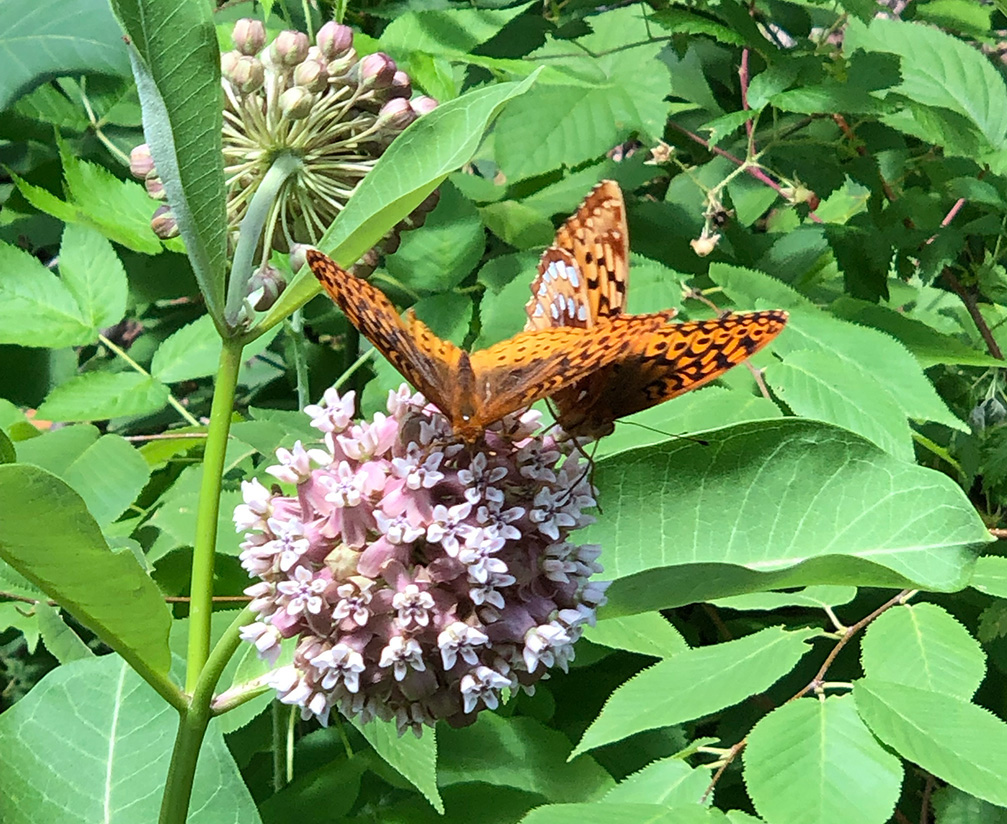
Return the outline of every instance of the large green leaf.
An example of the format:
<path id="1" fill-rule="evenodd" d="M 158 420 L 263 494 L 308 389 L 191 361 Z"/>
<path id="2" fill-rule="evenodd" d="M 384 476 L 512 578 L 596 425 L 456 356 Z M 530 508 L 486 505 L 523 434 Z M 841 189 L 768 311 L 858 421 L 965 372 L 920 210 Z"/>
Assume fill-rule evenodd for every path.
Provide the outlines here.
<path id="1" fill-rule="evenodd" d="M 37 824 L 44 821 L 65 824 L 134 824 L 157 821 L 179 715 L 117 657 L 110 655 L 62 666 L 47 675 L 28 695 L 0 717 L 0 819 L 6 824 Z M 212 722 L 200 751 L 193 787 L 188 824 L 254 824 L 260 821 L 256 807 L 217 726 Z"/>
<path id="2" fill-rule="evenodd" d="M 871 624 L 862 641 L 861 655 L 864 671 L 868 677 L 944 693 L 966 700 L 973 696 L 986 673 L 985 655 L 979 643 L 953 616 L 934 604 L 923 603 L 890 609 Z"/>
<path id="3" fill-rule="evenodd" d="M 534 74 L 521 83 L 504 83 L 477 89 L 446 103 L 415 121 L 394 141 L 375 166 L 365 177 L 319 246 L 345 265 L 354 263 L 393 226 L 412 211 L 453 171 L 468 162 L 476 151 L 485 130 L 508 101 L 525 93 L 536 80 Z M 269 329 L 320 291 L 317 281 L 306 270 L 293 281 L 263 320 L 260 329 Z"/>
<path id="4" fill-rule="evenodd" d="M 855 707 L 876 737 L 904 758 L 951 785 L 999 806 L 1007 806 L 1007 725 L 988 710 L 953 696 L 875 679 L 862 679 L 854 684 Z"/>
<path id="5" fill-rule="evenodd" d="M 373 721 L 364 725 L 353 723 L 385 762 L 412 784 L 440 814 L 444 814 L 444 803 L 440 795 L 437 779 L 437 740 L 435 731 L 429 729 L 418 739 L 412 735 L 398 737 L 394 723 L 380 721 Z"/>
<path id="6" fill-rule="evenodd" d="M 128 660 L 141 662 L 155 672 L 167 673 L 170 662 L 167 642 L 171 616 L 156 585 L 129 551 L 111 551 L 81 497 L 59 478 L 37 467 L 20 464 L 0 465 L 0 557 L 54 599 Z"/>
<path id="7" fill-rule="evenodd" d="M 605 804 L 587 803 L 544 805 L 533 810 L 521 819 L 521 824 L 642 824 L 724 824 L 728 821 L 720 811 L 703 807 L 692 803 L 675 805 L 635 803 L 617 803 Z"/>
<path id="8" fill-rule="evenodd" d="M 87 421 L 104 420 L 116 417 L 152 413 L 164 408 L 168 401 L 169 391 L 163 384 L 150 376 L 134 372 L 90 372 L 73 377 L 55 387 L 40 407 L 38 413 L 41 418 L 56 421 Z"/>
<path id="9" fill-rule="evenodd" d="M 976 550 L 992 538 L 961 489 L 946 475 L 895 459 L 850 431 L 794 418 L 772 422 L 747 423 L 703 435 L 708 443 L 668 443 L 621 453 L 598 462 L 595 477 L 605 515 L 588 529 L 588 539 L 603 545 L 606 574 L 618 579 L 609 590 L 610 608 L 618 615 L 748 592 L 821 583 L 923 588 L 944 591 L 958 590 L 968 583 Z"/>
<path id="10" fill-rule="evenodd" d="M 637 732 L 680 723 L 707 715 L 738 703 L 747 697 L 765 690 L 791 670 L 811 648 L 804 642 L 815 633 L 811 630 L 788 632 L 779 627 L 771 627 L 740 639 L 683 651 L 642 672 L 614 692 L 601 713 L 588 729 L 575 749 L 573 755 L 625 738 Z"/>
<path id="11" fill-rule="evenodd" d="M 143 109 L 144 133 L 175 216 L 197 280 L 211 316 L 222 326 L 226 246 L 226 221 L 222 142 L 223 120 L 220 83 L 220 57 L 210 7 L 202 2 L 163 3 L 158 0 L 112 0 L 112 7 L 131 40 L 130 58 Z"/>
<path id="12" fill-rule="evenodd" d="M 824 700 L 811 696 L 785 704 L 767 715 L 749 733 L 744 756 L 744 777 L 750 795 L 759 814 L 770 824 L 831 824 L 842 820 L 859 824 L 883 824 L 889 820 L 899 796 L 903 773 L 901 762 L 880 745 L 858 716 L 850 696 L 832 696 Z"/>
<path id="13" fill-rule="evenodd" d="M 129 71 L 125 48 L 109 13 L 107 0 L 76 0 L 71 5 L 59 0 L 3 0 L 0 4 L 0 16 L 5 21 L 0 34 L 0 60 L 5 68 L 0 78 L 0 110 L 7 109 L 18 96 L 50 78 L 91 73 L 100 74 L 127 75 Z"/>
<path id="14" fill-rule="evenodd" d="M 605 796 L 603 803 L 656 803 L 672 805 L 679 804 L 695 804 L 703 797 L 710 782 L 709 772 L 701 768 L 691 768 L 682 758 L 670 757 L 653 762 L 625 779 Z"/>

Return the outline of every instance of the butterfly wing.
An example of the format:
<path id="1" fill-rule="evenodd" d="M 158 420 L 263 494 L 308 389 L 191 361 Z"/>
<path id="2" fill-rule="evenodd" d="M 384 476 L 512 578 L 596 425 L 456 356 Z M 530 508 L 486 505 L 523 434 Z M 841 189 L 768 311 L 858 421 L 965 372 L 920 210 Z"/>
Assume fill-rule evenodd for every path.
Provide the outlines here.
<path id="1" fill-rule="evenodd" d="M 589 329 L 560 326 L 543 330 L 529 330 L 470 356 L 474 376 L 473 397 L 480 422 L 490 422 L 548 396 L 552 396 L 621 358 L 666 324 L 668 312 L 643 315 L 622 316 L 602 320 Z"/>
<path id="2" fill-rule="evenodd" d="M 408 323 L 402 321 L 394 306 L 383 293 L 368 282 L 347 272 L 327 256 L 310 248 L 306 253 L 308 265 L 326 291 L 353 324 L 395 368 L 429 400 L 439 407 L 454 423 L 457 406 L 455 387 L 459 384 L 455 377 L 464 353 L 450 342 L 438 337 L 409 312 Z"/>
<path id="3" fill-rule="evenodd" d="M 604 385 L 590 384 L 590 393 L 577 398 L 560 413 L 559 422 L 569 433 L 597 435 L 609 433 L 615 420 L 658 404 L 709 383 L 756 353 L 774 339 L 784 329 L 788 313 L 778 310 L 749 313 L 728 313 L 712 320 L 669 324 L 634 341 L 628 352 L 609 367 L 610 379 Z"/>

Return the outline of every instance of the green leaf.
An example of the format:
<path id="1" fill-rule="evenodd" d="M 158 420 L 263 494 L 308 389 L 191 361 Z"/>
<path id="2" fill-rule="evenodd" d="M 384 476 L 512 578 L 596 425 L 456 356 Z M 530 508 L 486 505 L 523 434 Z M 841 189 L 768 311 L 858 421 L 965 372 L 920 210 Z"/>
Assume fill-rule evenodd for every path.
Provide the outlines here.
<path id="1" fill-rule="evenodd" d="M 841 605 L 851 602 L 857 595 L 856 587 L 822 585 L 809 587 L 795 592 L 775 592 L 753 593 L 717 599 L 711 602 L 719 608 L 731 609 L 741 611 L 773 611 L 789 607 L 802 607 L 820 609 Z"/>
<path id="2" fill-rule="evenodd" d="M 125 271 L 112 246 L 98 231 L 84 226 L 71 224 L 65 228 L 60 249 L 59 268 L 62 282 L 73 296 L 86 323 L 96 331 L 119 322 L 125 314 L 128 286 Z"/>
<path id="3" fill-rule="evenodd" d="M 0 280 L 0 343 L 11 343 L 26 346 L 39 346 L 53 349 L 90 343 L 96 339 L 96 330 L 89 325 L 69 288 L 58 278 L 30 254 L 13 246 L 0 243 L 0 271 L 4 272 Z"/>
<path id="4" fill-rule="evenodd" d="M 476 46 L 492 38 L 511 20 L 529 8 L 530 2 L 503 9 L 481 8 L 452 8 L 440 10 L 409 11 L 395 16 L 380 37 L 380 47 L 397 59 L 413 52 L 424 52 L 434 55 L 444 54 L 451 55 L 458 53 L 465 54 L 474 50 Z"/>
<path id="5" fill-rule="evenodd" d="M 54 430 L 22 445 L 21 462 L 33 464 L 54 474 L 73 488 L 85 501 L 91 514 L 104 529 L 125 512 L 149 480 L 150 470 L 140 454 L 120 436 L 108 434 L 100 437 L 97 430 L 89 425 Z"/>
<path id="6" fill-rule="evenodd" d="M 119 657 L 109 655 L 64 665 L 51 672 L 23 699 L 0 716 L 0 737 L 6 742 L 0 753 L 0 818 L 7 824 L 36 824 L 43 821 L 67 824 L 157 822 L 179 715 L 158 697 Z M 211 723 L 200 751 L 190 805 L 189 824 L 256 824 L 260 821 L 255 805 L 215 722 Z"/>
<path id="7" fill-rule="evenodd" d="M 44 603 L 35 604 L 34 610 L 38 618 L 38 627 L 45 646 L 61 664 L 94 657 L 94 654 L 81 639 L 63 620 L 58 611 Z"/>
<path id="8" fill-rule="evenodd" d="M 385 266 L 390 274 L 414 290 L 436 292 L 446 291 L 455 287 L 471 273 L 485 252 L 485 233 L 476 207 L 453 186 L 449 184 L 441 187 L 438 205 L 425 221 L 421 231 L 405 233 L 401 246 L 396 253 L 386 259 Z"/>
<path id="9" fill-rule="evenodd" d="M 600 518 L 584 539 L 603 545 L 606 574 L 615 577 L 605 614 L 625 614 L 750 592 L 821 583 L 900 587 L 909 586 L 951 592 L 968 584 L 975 550 L 992 539 L 962 490 L 944 474 L 897 460 L 856 435 L 834 427 L 790 418 L 772 422 L 743 424 L 704 435 L 709 444 L 671 443 L 626 452 L 597 462 L 595 480 L 603 509 L 618 516 Z"/>
<path id="10" fill-rule="evenodd" d="M 974 573 L 970 582 L 970 586 L 985 594 L 1000 598 L 1007 598 L 1007 558 L 996 556 L 985 556 L 978 559 L 976 565 Z"/>
<path id="11" fill-rule="evenodd" d="M 935 815 L 935 820 L 941 824 L 1007 824 L 1007 810 L 990 804 L 952 787 L 948 786 L 937 789 L 930 798 Z"/>
<path id="12" fill-rule="evenodd" d="M 603 804 L 585 803 L 540 806 L 534 809 L 521 819 L 521 824 L 640 824 L 644 822 L 648 824 L 726 824 L 727 818 L 718 810 L 704 808 L 693 802 L 685 805 L 670 806 L 662 804 L 622 803 Z"/>
<path id="13" fill-rule="evenodd" d="M 614 692 L 598 717 L 590 726 L 572 753 L 573 757 L 594 748 L 623 739 L 635 733 L 692 720 L 734 705 L 747 697 L 765 690 L 790 671 L 811 648 L 804 642 L 816 633 L 811 630 L 788 632 L 781 627 L 770 627 L 761 631 L 737 640 L 684 651 L 641 672 Z"/>
<path id="14" fill-rule="evenodd" d="M 982 707 L 948 695 L 875 679 L 862 679 L 853 684 L 856 708 L 875 736 L 905 759 L 955 787 L 999 806 L 1007 806 L 1007 785 L 1002 778 L 1007 772 L 1007 724 Z"/>
<path id="15" fill-rule="evenodd" d="M 782 364 L 774 364 L 766 370 L 766 382 L 780 399 L 797 415 L 838 425 L 863 436 L 894 456 L 910 462 L 914 457 L 911 432 L 904 413 L 887 389 L 868 372 L 836 358 L 821 350 L 797 350 L 787 354 Z"/>
<path id="16" fill-rule="evenodd" d="M 380 756 L 387 763 L 415 787 L 439 814 L 443 815 L 445 811 L 444 804 L 439 792 L 437 778 L 437 739 L 435 731 L 427 730 L 421 739 L 410 735 L 398 737 L 394 723 L 377 720 L 364 725 L 354 721 L 354 725 Z"/>
<path id="17" fill-rule="evenodd" d="M 603 804 L 630 803 L 650 803 L 670 805 L 696 804 L 704 795 L 710 782 L 708 771 L 692 768 L 677 756 L 653 762 L 629 776 L 603 798 Z"/>
<path id="18" fill-rule="evenodd" d="M 210 315 L 205 315 L 173 333 L 159 346 L 151 361 L 150 372 L 153 378 L 166 384 L 213 375 L 218 368 L 221 348 L 221 340 Z"/>
<path id="19" fill-rule="evenodd" d="M 660 658 L 668 658 L 687 649 L 688 644 L 676 628 L 658 612 L 647 612 L 636 615 L 602 619 L 593 627 L 585 627 L 584 636 L 590 642 L 616 649 L 620 649 Z"/>
<path id="20" fill-rule="evenodd" d="M 161 409 L 167 404 L 169 393 L 167 387 L 150 376 L 133 372 L 90 372 L 76 376 L 54 388 L 39 409 L 39 418 L 56 421 L 83 421 L 104 420 L 118 417 L 151 413 Z"/>
<path id="21" fill-rule="evenodd" d="M 903 774 L 901 762 L 878 743 L 858 716 L 852 698 L 831 696 L 823 701 L 816 697 L 803 698 L 783 705 L 762 718 L 750 732 L 744 755 L 744 779 L 756 810 L 768 822 L 801 822 L 806 824 L 855 821 L 859 824 L 883 824 L 888 821 L 899 798 Z"/>
<path id="22" fill-rule="evenodd" d="M 864 671 L 867 677 L 944 693 L 967 701 L 972 697 L 985 676 L 985 655 L 980 645 L 958 621 L 943 609 L 933 604 L 922 603 L 916 605 L 896 607 L 879 616 L 869 627 L 862 642 L 861 655 Z"/>
<path id="23" fill-rule="evenodd" d="M 535 793 L 552 802 L 561 802 L 596 798 L 613 787 L 612 777 L 591 758 L 570 760 L 570 740 L 564 733 L 548 728 L 533 718 L 519 717 L 504 719 L 492 713 L 482 713 L 476 723 L 462 729 L 443 728 L 439 733 L 440 756 L 437 773 L 440 786 L 474 782 L 495 786 L 508 786 Z"/>
<path id="24" fill-rule="evenodd" d="M 220 56 L 210 7 L 201 2 L 164 3 L 157 0 L 112 0 L 112 8 L 131 40 L 130 59 L 143 110 L 144 134 L 156 165 L 209 313 L 222 327 L 227 232 L 222 143 L 223 119 L 220 82 Z"/>
<path id="25" fill-rule="evenodd" d="M 444 104 L 415 121 L 394 141 L 375 166 L 365 177 L 318 247 L 346 265 L 354 262 L 380 239 L 390 228 L 416 208 L 450 173 L 470 160 L 478 147 L 484 131 L 508 101 L 525 93 L 536 79 L 534 74 L 522 83 L 504 83 L 477 89 Z M 264 329 L 274 325 L 317 293 L 320 287 L 314 277 L 306 271 L 295 278 L 261 323 Z"/>
<path id="26" fill-rule="evenodd" d="M 0 84 L 0 111 L 7 109 L 17 97 L 51 78 L 94 73 L 124 76 L 128 74 L 128 64 L 124 47 L 104 0 L 79 0 L 69 6 L 60 0 L 6 0 L 3 4 L 4 27 L 0 35 L 0 59 L 5 67 Z"/>
<path id="27" fill-rule="evenodd" d="M 44 591 L 128 660 L 141 660 L 154 671 L 166 674 L 170 663 L 167 642 L 171 616 L 155 584 L 128 551 L 111 552 L 82 498 L 60 479 L 37 467 L 14 464 L 0 466 L 0 557 Z"/>
<path id="28" fill-rule="evenodd" d="M 6 433 L 0 428 L 0 464 L 7 463 L 13 463 L 17 461 L 17 454 L 13 443 Z"/>
<path id="29" fill-rule="evenodd" d="M 964 42 L 933 27 L 895 20 L 875 18 L 868 27 L 851 19 L 844 39 L 843 50 L 848 54 L 858 49 L 896 54 L 901 57 L 902 82 L 895 90 L 916 103 L 935 108 L 948 110 L 962 116 L 980 132 L 991 149 L 1003 148 L 1007 127 L 1007 89 L 1001 76 L 985 56 Z"/>
<path id="30" fill-rule="evenodd" d="M 930 2 L 920 5 L 915 11 L 915 19 L 925 21 L 945 29 L 953 29 L 980 37 L 988 35 L 991 25 L 992 5 L 984 6 L 974 3 L 969 0 L 930 0 Z"/>

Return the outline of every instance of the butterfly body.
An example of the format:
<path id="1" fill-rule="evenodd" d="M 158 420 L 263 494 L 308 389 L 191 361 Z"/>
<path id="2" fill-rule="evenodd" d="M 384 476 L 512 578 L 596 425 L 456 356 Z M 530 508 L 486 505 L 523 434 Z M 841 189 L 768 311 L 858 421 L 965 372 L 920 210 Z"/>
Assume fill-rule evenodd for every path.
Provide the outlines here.
<path id="1" fill-rule="evenodd" d="M 637 337 L 620 357 L 552 396 L 559 424 L 570 434 L 598 437 L 611 433 L 616 419 L 642 410 L 709 383 L 765 346 L 785 327 L 787 312 L 773 310 L 749 313 L 728 312 L 712 320 L 669 324 Z M 527 307 L 527 329 L 572 328 L 590 329 L 615 317 L 635 317 L 624 313 L 628 284 L 628 237 L 623 199 L 617 183 L 605 181 L 598 185 L 558 231 L 555 242 L 542 256 Z"/>
<path id="2" fill-rule="evenodd" d="M 486 349 L 470 353 L 437 336 L 409 310 L 404 320 L 381 290 L 340 268 L 334 261 L 318 251 L 307 250 L 308 264 L 322 285 L 360 332 L 430 401 L 448 417 L 456 437 L 470 444 L 480 438 L 488 425 L 543 398 L 559 392 L 629 352 L 635 338 L 664 326 L 670 313 L 605 318 L 589 327 L 565 326 L 525 331 Z"/>

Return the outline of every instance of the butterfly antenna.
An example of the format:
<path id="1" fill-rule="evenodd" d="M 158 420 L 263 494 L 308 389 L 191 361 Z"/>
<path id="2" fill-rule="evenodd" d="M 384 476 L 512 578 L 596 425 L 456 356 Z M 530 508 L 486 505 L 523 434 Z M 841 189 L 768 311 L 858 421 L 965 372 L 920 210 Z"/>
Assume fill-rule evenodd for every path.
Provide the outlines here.
<path id="1" fill-rule="evenodd" d="M 639 422 L 626 420 L 619 422 L 625 425 L 631 425 L 671 438 L 691 441 L 702 446 L 708 446 L 709 442 L 703 439 L 681 434 L 667 432 Z"/>

